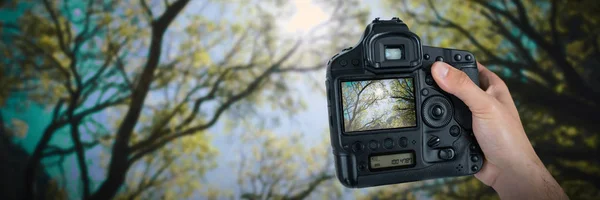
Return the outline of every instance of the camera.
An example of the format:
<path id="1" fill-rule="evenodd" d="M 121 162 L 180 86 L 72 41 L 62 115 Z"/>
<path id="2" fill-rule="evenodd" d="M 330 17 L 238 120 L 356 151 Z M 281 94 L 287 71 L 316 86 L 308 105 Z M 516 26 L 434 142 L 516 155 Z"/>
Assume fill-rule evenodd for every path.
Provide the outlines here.
<path id="1" fill-rule="evenodd" d="M 424 46 L 417 35 L 411 32 L 406 24 L 395 16 L 390 20 L 375 19 L 366 28 L 359 42 L 355 46 L 344 49 L 330 59 L 327 65 L 326 83 L 331 143 L 335 160 L 336 175 L 341 183 L 347 187 L 358 188 L 446 177 L 470 175 L 480 171 L 484 157 L 473 135 L 471 113 L 466 105 L 456 97 L 441 90 L 432 78 L 430 68 L 435 61 L 442 61 L 466 73 L 471 80 L 478 85 L 478 72 L 475 59 L 472 53 L 462 50 Z"/>

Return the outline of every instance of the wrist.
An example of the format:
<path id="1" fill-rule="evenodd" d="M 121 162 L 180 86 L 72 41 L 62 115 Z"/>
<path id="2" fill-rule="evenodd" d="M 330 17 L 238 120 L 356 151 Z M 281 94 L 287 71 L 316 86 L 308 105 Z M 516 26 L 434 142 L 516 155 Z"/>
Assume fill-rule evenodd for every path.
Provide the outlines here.
<path id="1" fill-rule="evenodd" d="M 527 159 L 527 162 L 517 164 L 517 163 L 499 173 L 495 182 L 491 186 L 499 195 L 503 199 L 567 199 L 567 198 L 559 184 L 555 180 L 539 159 Z"/>

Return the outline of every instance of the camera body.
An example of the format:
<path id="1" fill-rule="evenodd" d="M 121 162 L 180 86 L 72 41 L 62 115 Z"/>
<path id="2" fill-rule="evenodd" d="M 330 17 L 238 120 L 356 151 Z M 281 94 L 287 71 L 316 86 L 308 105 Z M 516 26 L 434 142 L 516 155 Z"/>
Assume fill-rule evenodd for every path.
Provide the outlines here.
<path id="1" fill-rule="evenodd" d="M 383 20 L 376 18 L 366 29 L 360 41 L 356 46 L 347 48 L 330 59 L 327 65 L 327 77 L 326 81 L 331 143 L 335 162 L 336 174 L 341 183 L 347 187 L 366 187 L 430 179 L 474 174 L 480 170 L 483 164 L 483 155 L 473 135 L 471 113 L 466 105 L 456 97 L 441 90 L 432 78 L 430 70 L 432 64 L 437 61 L 443 61 L 466 73 L 474 83 L 478 84 L 478 73 L 475 58 L 469 51 L 423 46 L 418 36 L 410 31 L 407 25 L 398 18 Z"/>

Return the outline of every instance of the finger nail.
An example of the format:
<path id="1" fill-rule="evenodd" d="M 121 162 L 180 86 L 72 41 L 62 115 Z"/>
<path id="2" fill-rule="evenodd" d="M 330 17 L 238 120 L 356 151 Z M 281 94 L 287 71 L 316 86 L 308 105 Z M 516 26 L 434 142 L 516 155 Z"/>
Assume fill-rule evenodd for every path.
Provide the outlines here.
<path id="1" fill-rule="evenodd" d="M 437 61 L 434 65 L 438 66 L 433 68 L 435 74 L 436 73 L 439 77 L 444 78 L 447 76 L 449 70 L 449 66 L 446 64 L 438 62 Z"/>

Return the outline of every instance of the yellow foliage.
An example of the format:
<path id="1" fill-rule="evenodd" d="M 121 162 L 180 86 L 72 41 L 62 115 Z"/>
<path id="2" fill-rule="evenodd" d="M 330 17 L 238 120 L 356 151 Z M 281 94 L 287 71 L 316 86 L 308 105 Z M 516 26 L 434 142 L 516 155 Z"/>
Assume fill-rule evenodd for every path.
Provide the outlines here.
<path id="1" fill-rule="evenodd" d="M 593 149 L 599 148 L 598 147 L 598 143 L 599 139 L 598 141 L 599 136 L 597 135 L 592 135 L 590 136 L 585 138 L 584 141 L 587 146 Z"/>
<path id="2" fill-rule="evenodd" d="M 202 49 L 202 50 L 197 51 L 194 55 L 195 66 L 199 67 L 211 64 L 211 57 L 207 50 Z"/>
<path id="3" fill-rule="evenodd" d="M 12 134 L 17 137 L 20 138 L 25 138 L 26 134 L 27 135 L 29 127 L 27 123 L 24 121 L 16 118 L 12 118 L 11 120 L 12 126 Z"/>
<path id="4" fill-rule="evenodd" d="M 124 14 L 126 15 L 124 16 L 130 17 L 134 15 L 134 10 L 131 8 L 126 8 Z"/>
<path id="5" fill-rule="evenodd" d="M 66 189 L 61 188 L 59 184 L 56 180 L 53 179 L 49 181 L 48 186 L 44 189 L 46 189 L 45 194 L 45 199 L 61 200 L 65 200 L 68 199 L 69 196 L 65 190 Z"/>

